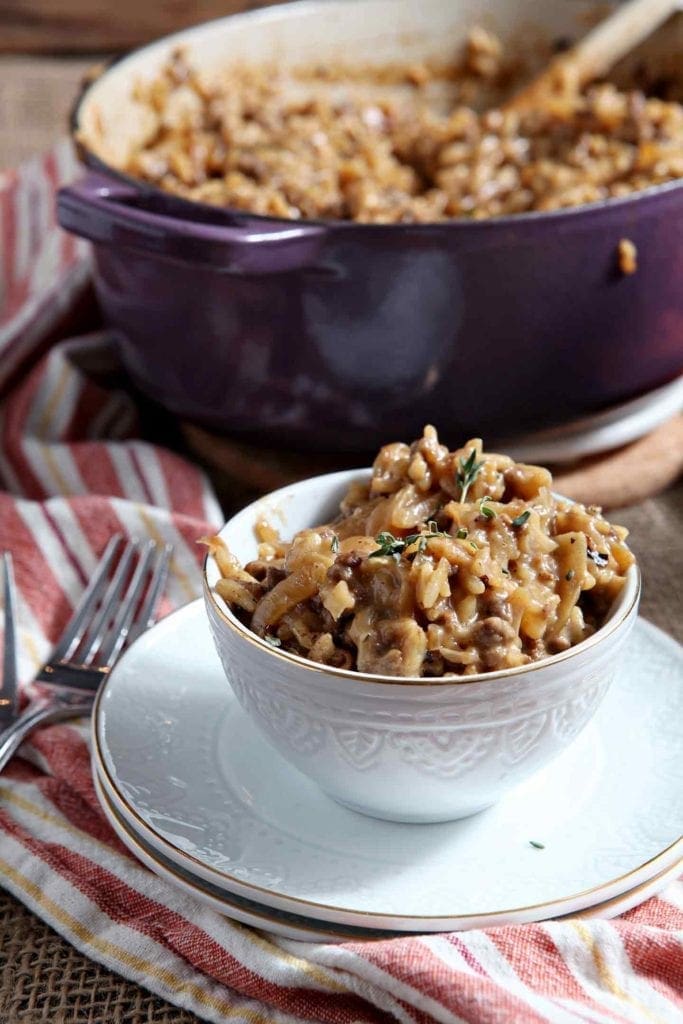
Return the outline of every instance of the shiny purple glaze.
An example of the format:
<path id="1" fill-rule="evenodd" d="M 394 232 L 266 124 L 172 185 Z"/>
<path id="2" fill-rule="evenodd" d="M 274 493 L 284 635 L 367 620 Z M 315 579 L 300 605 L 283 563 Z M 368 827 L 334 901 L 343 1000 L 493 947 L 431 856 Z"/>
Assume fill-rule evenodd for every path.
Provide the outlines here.
<path id="1" fill-rule="evenodd" d="M 413 437 L 426 421 L 435 423 L 451 444 L 473 435 L 504 438 L 573 419 L 664 383 L 683 369 L 683 185 L 663 186 L 626 199 L 554 213 L 429 225 L 380 225 L 279 221 L 222 211 L 211 214 L 197 204 L 196 220 L 186 217 L 193 206 L 99 174 L 61 191 L 58 202 L 61 225 L 94 242 L 95 284 L 106 320 L 119 331 L 122 358 L 139 387 L 176 414 L 222 432 L 294 447 L 365 452 L 390 439 Z M 638 272 L 627 277 L 618 270 L 617 245 L 627 236 L 638 248 Z"/>

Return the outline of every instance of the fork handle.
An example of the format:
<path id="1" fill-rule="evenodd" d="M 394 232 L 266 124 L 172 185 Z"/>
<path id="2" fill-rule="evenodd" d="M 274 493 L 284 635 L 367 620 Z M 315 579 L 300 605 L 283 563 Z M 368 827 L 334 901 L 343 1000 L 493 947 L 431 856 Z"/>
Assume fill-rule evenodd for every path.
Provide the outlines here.
<path id="1" fill-rule="evenodd" d="M 37 707 L 33 706 L 29 708 L 21 715 L 5 730 L 0 735 L 0 772 L 2 772 L 22 743 L 37 726 L 90 714 L 92 710 L 92 702 L 85 704 L 60 707 L 48 704 Z"/>

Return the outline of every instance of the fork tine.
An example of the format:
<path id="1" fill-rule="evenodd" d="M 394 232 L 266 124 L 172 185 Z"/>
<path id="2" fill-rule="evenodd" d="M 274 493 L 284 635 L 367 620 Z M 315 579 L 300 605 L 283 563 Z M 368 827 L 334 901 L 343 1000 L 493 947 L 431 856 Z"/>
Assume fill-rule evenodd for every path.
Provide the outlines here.
<path id="1" fill-rule="evenodd" d="M 122 598 L 110 628 L 102 641 L 96 660 L 99 666 L 111 667 L 116 659 L 127 637 L 129 628 L 135 614 L 140 599 L 145 590 L 146 578 L 157 548 L 155 542 L 150 540 L 144 548 L 126 591 Z"/>
<path id="2" fill-rule="evenodd" d="M 160 553 L 153 571 L 146 596 L 133 625 L 129 630 L 127 639 L 129 643 L 134 642 L 140 635 L 154 624 L 157 604 L 165 588 L 173 549 L 172 544 L 166 544 Z"/>
<path id="3" fill-rule="evenodd" d="M 83 650 L 78 659 L 82 665 L 87 666 L 91 664 L 113 616 L 123 586 L 133 559 L 139 547 L 139 541 L 129 541 L 123 549 L 118 564 L 103 598 L 99 609 L 86 632 L 83 643 Z"/>
<path id="4" fill-rule="evenodd" d="M 120 533 L 111 538 L 107 545 L 94 576 L 84 592 L 74 613 L 50 655 L 49 661 L 64 661 L 75 651 L 81 641 L 88 622 L 96 607 L 107 580 L 110 567 L 120 542 L 123 538 Z"/>
<path id="5" fill-rule="evenodd" d="M 3 674 L 2 689 L 0 693 L 0 723 L 7 724 L 13 719 L 17 712 L 18 704 L 18 678 L 16 652 L 17 648 L 16 638 L 15 586 L 14 579 L 12 555 L 6 551 L 3 555 L 4 573 L 4 633 Z"/>

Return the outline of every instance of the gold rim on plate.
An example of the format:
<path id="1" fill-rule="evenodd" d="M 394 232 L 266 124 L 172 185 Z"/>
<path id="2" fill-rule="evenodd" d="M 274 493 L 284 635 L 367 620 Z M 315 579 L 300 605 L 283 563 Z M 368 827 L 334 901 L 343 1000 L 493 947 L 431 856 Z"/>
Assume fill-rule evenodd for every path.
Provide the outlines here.
<path id="1" fill-rule="evenodd" d="M 366 911 L 313 901 L 294 896 L 281 894 L 254 883 L 245 881 L 206 864 L 190 853 L 180 850 L 171 842 L 154 830 L 131 805 L 114 781 L 107 767 L 99 742 L 99 732 L 100 708 L 103 696 L 116 674 L 116 667 L 110 676 L 105 679 L 96 696 L 91 720 L 92 726 L 92 751 L 98 774 L 103 778 L 136 824 L 145 832 L 153 833 L 156 843 L 168 850 L 171 860 L 179 853 L 201 871 L 213 876 L 219 884 L 236 886 L 238 895 L 241 889 L 253 893 L 256 902 L 263 903 L 263 897 L 276 898 L 292 904 L 328 913 L 353 915 L 374 920 L 381 918 L 408 922 L 420 920 L 441 921 L 462 921 L 474 918 L 488 919 L 505 915 L 514 915 L 540 911 L 550 907 L 558 907 L 577 900 L 582 901 L 614 885 L 621 884 L 641 871 L 669 858 L 673 851 L 680 845 L 683 859 L 683 836 L 679 837 L 657 854 L 625 873 L 598 885 L 558 899 L 544 901 L 521 907 L 504 908 L 499 910 L 464 914 L 412 915 Z M 161 620 L 166 622 L 186 609 L 187 605 Z M 669 868 L 676 862 L 673 858 Z"/>
<path id="2" fill-rule="evenodd" d="M 127 837 L 126 844 L 135 851 L 141 851 L 143 856 L 138 858 L 144 863 L 145 857 L 160 867 L 163 871 L 179 881 L 180 885 L 190 888 L 201 898 L 209 897 L 234 909 L 241 910 L 264 921 L 265 925 L 286 924 L 289 929 L 296 930 L 308 935 L 313 931 L 333 936 L 341 940 L 364 939 L 369 941 L 403 934 L 389 929 L 369 929 L 352 925 L 344 926 L 344 931 L 336 931 L 334 923 L 315 918 L 307 918 L 263 905 L 227 892 L 219 896 L 215 896 L 204 888 L 200 879 L 181 873 L 172 862 L 160 859 L 159 855 L 138 836 L 134 832 L 115 807 L 95 770 L 94 777 L 96 793 L 107 815 Z M 236 897 L 248 905 L 243 907 L 233 902 Z"/>
<path id="3" fill-rule="evenodd" d="M 95 771 L 95 786 L 98 797 L 109 818 L 114 820 L 126 838 L 125 842 L 134 852 L 141 851 L 143 856 L 138 858 L 144 863 L 145 857 L 161 868 L 162 872 L 178 880 L 179 886 L 191 889 L 199 899 L 211 898 L 233 910 L 241 910 L 271 926 L 284 924 L 290 929 L 309 935 L 311 931 L 343 940 L 373 941 L 379 938 L 401 937 L 407 933 L 389 929 L 366 929 L 361 926 L 345 926 L 347 930 L 340 932 L 335 930 L 332 922 L 317 918 L 305 918 L 246 900 L 247 906 L 243 908 L 233 903 L 234 894 L 226 893 L 221 896 L 215 896 L 203 887 L 200 880 L 181 874 L 172 862 L 161 861 L 153 849 L 145 845 L 117 811 Z M 616 906 L 622 901 L 629 899 L 670 876 L 683 864 L 674 864 L 664 868 L 653 876 L 615 896 L 591 905 L 581 910 L 552 918 L 559 921 L 592 917 Z M 647 898 L 657 895 L 655 890 Z M 273 916 L 273 912 L 282 916 Z"/>

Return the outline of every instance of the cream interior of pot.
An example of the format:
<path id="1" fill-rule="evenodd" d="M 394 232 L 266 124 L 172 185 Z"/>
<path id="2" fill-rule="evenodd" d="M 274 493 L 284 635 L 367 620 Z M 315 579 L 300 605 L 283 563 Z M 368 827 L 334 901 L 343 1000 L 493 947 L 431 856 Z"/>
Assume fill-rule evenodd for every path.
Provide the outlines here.
<path id="1" fill-rule="evenodd" d="M 426 60 L 448 64 L 454 61 L 474 24 L 494 31 L 508 49 L 519 55 L 526 75 L 545 61 L 554 41 L 577 39 L 612 6 L 571 0 L 540 3 L 536 0 L 387 0 L 323 0 L 319 2 L 287 4 L 214 21 L 165 38 L 119 61 L 91 86 L 79 108 L 77 130 L 81 142 L 105 162 L 120 168 L 153 129 L 149 109 L 134 100 L 134 84 L 154 78 L 176 48 L 182 47 L 191 65 L 208 77 L 229 65 L 277 63 L 279 67 L 355 63 L 367 67 Z"/>
<path id="2" fill-rule="evenodd" d="M 519 57 L 519 73 L 524 80 L 541 68 L 559 41 L 567 44 L 581 37 L 615 5 L 575 0 L 457 0 L 315 0 L 261 9 L 211 22 L 165 38 L 131 54 L 108 69 L 87 91 L 78 110 L 76 133 L 83 146 L 112 167 L 124 168 L 131 154 L 155 132 L 156 122 L 147 106 L 135 100 L 134 85 L 155 78 L 179 46 L 192 66 L 208 79 L 233 65 L 277 64 L 279 68 L 358 64 L 365 68 L 423 61 L 453 64 L 474 24 L 493 31 L 503 42 L 506 52 Z M 612 71 L 610 78 L 622 86 L 669 77 L 680 77 L 680 54 L 683 49 L 683 15 L 665 25 Z"/>

